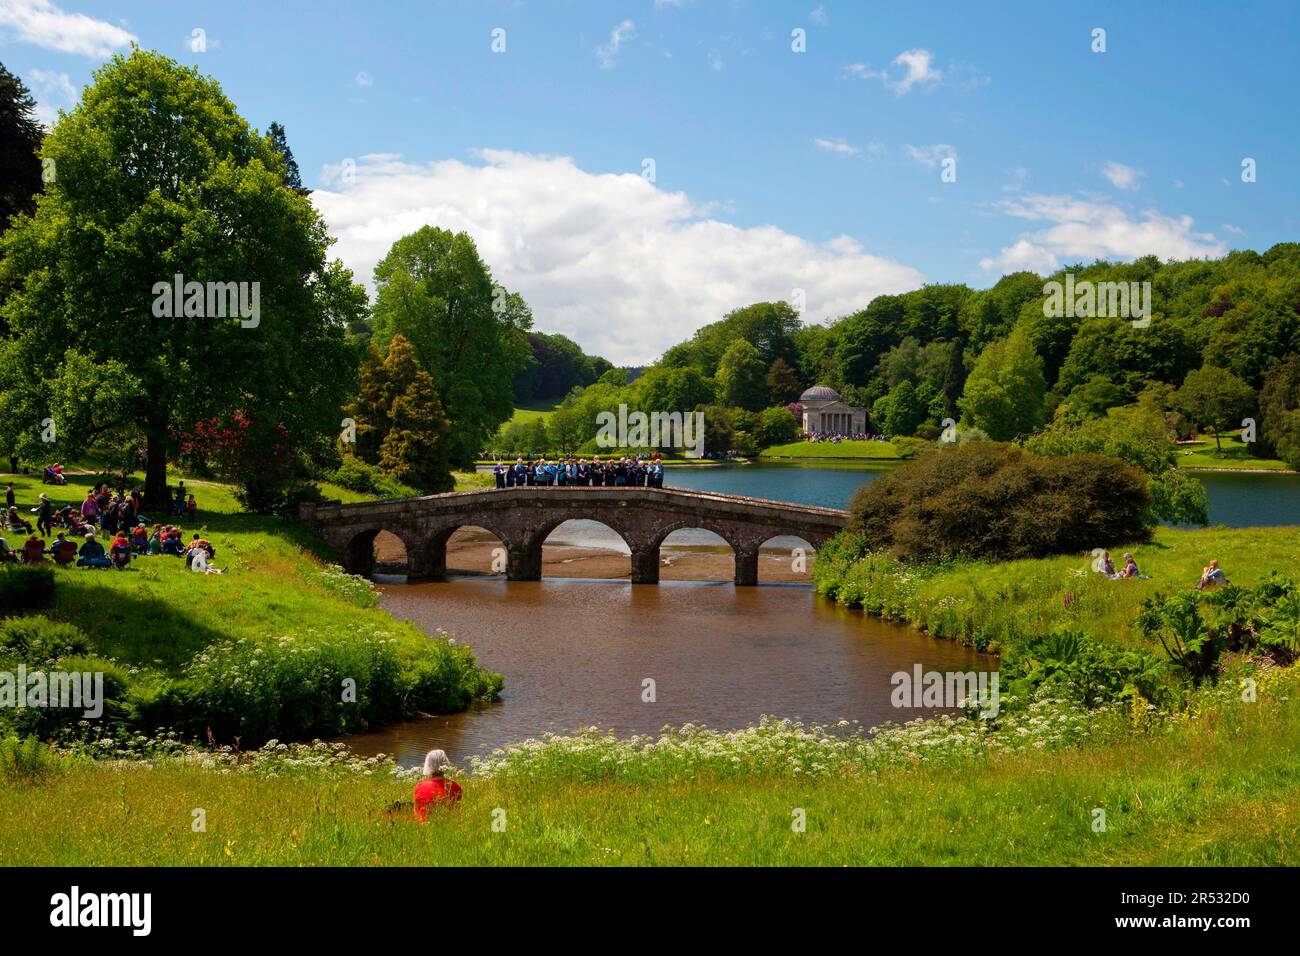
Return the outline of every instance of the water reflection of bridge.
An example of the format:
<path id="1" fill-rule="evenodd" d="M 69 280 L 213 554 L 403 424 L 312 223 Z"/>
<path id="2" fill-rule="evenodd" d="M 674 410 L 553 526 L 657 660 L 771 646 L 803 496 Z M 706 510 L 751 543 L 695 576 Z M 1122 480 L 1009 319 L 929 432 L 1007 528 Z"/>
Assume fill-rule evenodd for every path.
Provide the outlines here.
<path id="1" fill-rule="evenodd" d="M 705 529 L 723 538 L 734 549 L 736 585 L 757 584 L 759 548 L 774 537 L 797 536 L 817 548 L 846 525 L 847 512 L 763 499 L 672 489 L 609 487 L 524 488 L 464 492 L 378 502 L 303 504 L 300 516 L 343 554 L 344 567 L 352 573 L 371 575 L 374 565 L 373 547 L 375 536 L 384 530 L 400 538 L 406 547 L 409 576 L 421 578 L 442 577 L 446 571 L 446 544 L 453 531 L 471 525 L 483 528 L 499 537 L 507 555 L 506 575 L 511 580 L 540 580 L 543 542 L 564 521 L 582 519 L 600 522 L 619 534 L 630 550 L 632 583 L 658 583 L 661 545 L 671 532 L 683 529 Z"/>

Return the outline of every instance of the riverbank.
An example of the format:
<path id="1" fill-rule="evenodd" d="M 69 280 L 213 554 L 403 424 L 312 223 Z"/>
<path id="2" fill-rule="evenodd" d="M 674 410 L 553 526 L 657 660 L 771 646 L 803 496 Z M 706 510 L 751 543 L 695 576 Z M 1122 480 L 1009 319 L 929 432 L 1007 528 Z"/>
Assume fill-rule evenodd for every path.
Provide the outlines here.
<path id="1" fill-rule="evenodd" d="M 0 614 L 35 612 L 35 631 L 63 634 L 61 654 L 108 673 L 109 721 L 124 731 L 150 733 L 160 726 L 249 746 L 271 737 L 299 739 L 350 732 L 427 713 L 455 712 L 500 693 L 503 678 L 478 666 L 469 647 L 442 637 L 431 637 L 377 609 L 374 587 L 330 564 L 333 554 L 311 530 L 283 519 L 240 514 L 229 487 L 214 482 L 186 480 L 201 506 L 197 520 L 185 523 L 184 540 L 197 533 L 215 546 L 220 575 L 191 574 L 181 559 L 162 555 L 137 558 L 124 572 L 46 566 L 55 586 L 50 607 L 9 607 Z M 92 478 L 74 475 L 65 486 L 41 485 L 38 479 L 18 476 L 14 487 L 24 515 L 42 491 L 57 505 L 81 502 Z M 41 736 L 111 732 L 101 725 L 69 726 L 32 725 L 36 711 L 0 715 Z M 24 641 L 0 641 L 0 658 L 13 665 L 45 663 L 22 659 Z"/>
<path id="2" fill-rule="evenodd" d="M 1098 642 L 1124 648 L 1148 648 L 1133 625 L 1144 598 L 1194 587 L 1209 559 L 1218 559 L 1233 584 L 1256 586 L 1274 571 L 1292 574 L 1300 567 L 1300 527 L 1284 527 L 1180 529 L 1158 528 L 1151 544 L 1112 547 L 1113 557 L 1132 550 L 1145 579 L 1112 580 L 1091 571 L 1091 553 L 1005 562 L 952 562 L 936 566 L 908 566 L 876 553 L 857 561 L 826 548 L 813 576 L 819 593 L 884 619 L 902 622 L 937 637 L 962 641 L 983 650 L 998 651 L 1060 628 L 1075 628 Z"/>
<path id="3" fill-rule="evenodd" d="M 385 808 L 410 799 L 411 783 L 372 766 L 369 771 L 330 770 L 328 758 L 274 772 L 210 772 L 180 760 L 149 766 L 72 760 L 56 761 L 32 779 L 0 774 L 0 842 L 11 865 L 244 865 L 443 866 L 466 865 L 944 865 L 1293 866 L 1300 857 L 1300 754 L 1278 742 L 1300 738 L 1300 696 L 1291 682 L 1264 686 L 1256 703 L 1207 708 L 1155 730 L 1106 738 L 1063 750 L 996 753 L 962 763 L 925 759 L 866 773 L 830 774 L 702 772 L 675 783 L 514 779 L 468 779 L 459 810 L 435 814 L 426 826 Z M 193 807 L 204 809 L 205 830 L 193 830 Z"/>

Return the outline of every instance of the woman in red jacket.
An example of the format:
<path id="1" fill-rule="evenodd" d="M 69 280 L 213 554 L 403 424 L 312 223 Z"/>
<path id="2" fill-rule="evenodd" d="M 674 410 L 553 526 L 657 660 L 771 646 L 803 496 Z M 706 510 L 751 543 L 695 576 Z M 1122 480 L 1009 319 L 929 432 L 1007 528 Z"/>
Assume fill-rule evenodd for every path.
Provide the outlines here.
<path id="1" fill-rule="evenodd" d="M 458 783 L 445 780 L 445 770 L 451 764 L 444 750 L 436 749 L 428 752 L 425 759 L 423 771 L 425 778 L 416 784 L 414 790 L 414 811 L 416 819 L 421 822 L 425 822 L 427 808 L 431 805 L 441 804 L 453 809 L 460 799 L 462 791 Z"/>

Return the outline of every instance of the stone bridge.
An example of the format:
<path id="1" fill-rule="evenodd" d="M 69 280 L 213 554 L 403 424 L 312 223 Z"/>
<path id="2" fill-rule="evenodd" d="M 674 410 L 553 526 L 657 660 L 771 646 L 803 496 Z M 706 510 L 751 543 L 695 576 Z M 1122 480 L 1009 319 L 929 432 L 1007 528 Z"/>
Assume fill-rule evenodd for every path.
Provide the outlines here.
<path id="1" fill-rule="evenodd" d="M 377 502 L 302 504 L 301 517 L 342 553 L 345 568 L 352 573 L 371 575 L 374 567 L 373 542 L 379 531 L 389 531 L 405 543 L 409 577 L 436 578 L 446 574 L 446 542 L 456 529 L 469 525 L 483 528 L 498 536 L 507 554 L 507 579 L 524 581 L 541 579 L 543 542 L 558 525 L 572 518 L 600 521 L 620 535 L 630 550 L 632 583 L 658 583 L 661 545 L 670 532 L 681 529 L 706 529 L 722 537 L 735 551 L 735 584 L 756 585 L 759 548 L 774 536 L 797 536 L 816 549 L 845 526 L 848 515 L 843 511 L 740 496 L 671 489 L 623 487 L 525 487 L 474 491 Z"/>

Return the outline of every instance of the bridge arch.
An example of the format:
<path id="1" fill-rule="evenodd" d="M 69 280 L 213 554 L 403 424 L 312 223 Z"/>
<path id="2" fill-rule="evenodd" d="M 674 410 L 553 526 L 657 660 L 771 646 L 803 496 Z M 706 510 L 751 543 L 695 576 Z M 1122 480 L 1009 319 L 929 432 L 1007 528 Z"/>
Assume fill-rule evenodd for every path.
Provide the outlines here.
<path id="1" fill-rule="evenodd" d="M 426 534 L 424 545 L 426 556 L 423 576 L 437 578 L 444 577 L 448 570 L 447 552 L 449 542 L 457 532 L 472 529 L 479 529 L 495 537 L 507 556 L 507 564 L 498 565 L 497 556 L 494 551 L 485 566 L 478 571 L 487 574 L 504 573 L 507 569 L 510 541 L 508 533 L 494 521 L 481 515 L 458 517 L 440 524 Z"/>
<path id="2" fill-rule="evenodd" d="M 587 513 L 576 513 L 552 515 L 536 526 L 528 541 L 528 559 L 531 568 L 534 562 L 539 574 L 544 563 L 544 550 L 551 535 L 569 521 L 578 520 L 594 522 L 614 533 L 627 549 L 630 557 L 637 549 L 637 539 L 619 519 L 617 514 L 610 511 L 597 509 Z M 620 578 L 624 576 L 621 571 L 612 577 Z M 631 568 L 631 560 L 629 556 L 629 571 Z"/>
<path id="3" fill-rule="evenodd" d="M 768 567 L 772 567 L 770 560 L 775 550 L 781 551 L 781 560 L 789 562 L 792 574 L 801 578 L 806 583 L 811 583 L 811 572 L 813 560 L 820 546 L 804 535 L 782 532 L 769 536 L 758 544 L 760 556 L 759 568 L 763 566 L 763 551 L 767 548 L 769 561 Z M 770 547 L 770 543 L 779 539 L 787 539 L 778 550 Z M 786 542 L 793 542 L 786 548 Z"/>
<path id="4" fill-rule="evenodd" d="M 399 539 L 405 547 L 408 570 L 418 561 L 422 550 L 418 539 L 409 530 L 399 527 L 377 526 L 350 531 L 342 547 L 344 568 L 351 573 L 364 575 L 368 577 L 373 575 L 376 562 L 375 553 L 376 538 L 382 533 L 387 533 Z"/>

